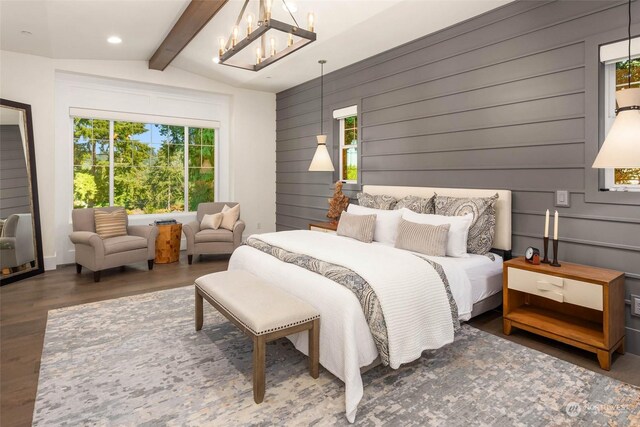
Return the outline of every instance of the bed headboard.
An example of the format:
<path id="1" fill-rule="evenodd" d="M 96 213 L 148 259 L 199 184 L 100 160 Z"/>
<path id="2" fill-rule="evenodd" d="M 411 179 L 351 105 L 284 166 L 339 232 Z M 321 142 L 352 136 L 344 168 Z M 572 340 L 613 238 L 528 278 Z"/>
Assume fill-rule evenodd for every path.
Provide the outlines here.
<path id="1" fill-rule="evenodd" d="M 512 234 L 511 225 L 511 209 L 512 205 L 511 198 L 511 191 L 507 190 L 475 189 L 451 188 L 419 187 L 365 185 L 364 184 L 362 191 L 374 195 L 389 195 L 397 198 L 401 198 L 410 195 L 428 198 L 436 194 L 444 196 L 461 197 L 489 197 L 498 194 L 498 199 L 496 203 L 496 228 L 493 247 L 500 250 L 511 251 L 511 238 Z"/>

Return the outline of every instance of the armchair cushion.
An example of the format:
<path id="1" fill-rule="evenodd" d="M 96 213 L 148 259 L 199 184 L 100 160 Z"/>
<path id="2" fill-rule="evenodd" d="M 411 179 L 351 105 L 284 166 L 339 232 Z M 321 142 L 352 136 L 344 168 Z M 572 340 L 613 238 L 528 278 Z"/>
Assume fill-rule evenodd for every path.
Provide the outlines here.
<path id="1" fill-rule="evenodd" d="M 226 204 L 222 210 L 223 217 L 222 221 L 220 225 L 221 228 L 229 230 L 233 230 L 234 225 L 238 220 L 240 216 L 240 204 L 234 205 L 236 206 L 230 207 Z"/>
<path id="2" fill-rule="evenodd" d="M 213 229 L 215 230 L 219 228 L 223 220 L 224 213 L 220 213 L 210 214 L 205 214 L 200 224 L 200 229 Z"/>
<path id="3" fill-rule="evenodd" d="M 233 232 L 223 229 L 214 230 L 212 229 L 206 229 L 199 232 L 195 234 L 195 243 L 216 242 L 233 242 Z"/>
<path id="4" fill-rule="evenodd" d="M 124 252 L 137 249 L 147 248 L 147 239 L 142 237 L 136 236 L 128 236 L 119 236 L 108 238 L 103 240 L 105 249 L 105 255 Z"/>
<path id="5" fill-rule="evenodd" d="M 94 209 L 95 226 L 96 232 L 101 238 L 105 239 L 120 236 L 127 236 L 127 216 L 126 211 L 122 208 L 110 212 L 98 209 Z"/>

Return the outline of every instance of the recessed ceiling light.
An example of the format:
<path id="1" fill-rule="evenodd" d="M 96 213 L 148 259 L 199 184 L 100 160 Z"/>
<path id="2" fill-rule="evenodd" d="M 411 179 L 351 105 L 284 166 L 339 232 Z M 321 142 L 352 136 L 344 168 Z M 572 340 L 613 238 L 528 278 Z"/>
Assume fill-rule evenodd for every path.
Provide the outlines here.
<path id="1" fill-rule="evenodd" d="M 120 37 L 116 36 L 111 36 L 106 40 L 111 44 L 119 44 L 123 41 L 122 40 Z"/>
<path id="2" fill-rule="evenodd" d="M 297 6 L 293 1 L 289 0 L 284 0 L 282 4 L 282 7 L 285 12 L 287 12 L 296 13 L 298 9 L 297 10 Z"/>

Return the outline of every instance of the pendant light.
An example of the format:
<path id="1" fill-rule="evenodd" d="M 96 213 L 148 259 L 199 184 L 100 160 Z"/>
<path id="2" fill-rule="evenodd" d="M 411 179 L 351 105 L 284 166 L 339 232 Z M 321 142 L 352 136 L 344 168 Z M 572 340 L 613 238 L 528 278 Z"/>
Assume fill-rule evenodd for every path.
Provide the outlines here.
<path id="1" fill-rule="evenodd" d="M 323 171 L 331 172 L 335 170 L 330 156 L 326 146 L 326 141 L 327 137 L 323 131 L 323 67 L 327 60 L 320 60 L 318 61 L 321 66 L 321 87 L 320 108 L 321 118 L 320 122 L 321 126 L 321 134 L 316 136 L 317 140 L 317 147 L 311 163 L 308 170 L 316 172 L 318 171 L 325 172 Z"/>
<path id="2" fill-rule="evenodd" d="M 616 111 L 617 116 L 593 164 L 592 168 L 640 168 L 640 88 L 631 88 L 632 71 L 631 56 L 631 0 L 628 1 L 628 40 L 629 44 L 628 65 L 628 88 L 616 92 L 616 99 L 618 107 Z"/>

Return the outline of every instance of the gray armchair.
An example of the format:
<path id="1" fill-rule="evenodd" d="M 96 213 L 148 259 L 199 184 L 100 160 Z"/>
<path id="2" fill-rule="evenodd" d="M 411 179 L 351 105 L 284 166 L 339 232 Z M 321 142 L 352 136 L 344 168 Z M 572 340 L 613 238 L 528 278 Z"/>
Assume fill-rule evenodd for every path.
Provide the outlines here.
<path id="1" fill-rule="evenodd" d="M 183 231 L 187 239 L 187 247 L 188 263 L 192 265 L 193 255 L 210 254 L 231 254 L 242 242 L 242 235 L 245 228 L 245 223 L 239 219 L 234 226 L 232 231 L 224 229 L 210 229 L 200 230 L 200 223 L 205 214 L 213 214 L 221 212 L 225 204 L 232 207 L 238 204 L 234 202 L 215 202 L 211 203 L 199 203 L 197 211 L 197 220 L 183 225 Z"/>
<path id="2" fill-rule="evenodd" d="M 144 225 L 130 226 L 127 221 L 127 235 L 102 239 L 95 231 L 94 209 L 110 212 L 120 208 L 116 207 L 74 209 L 72 213 L 73 231 L 69 236 L 75 247 L 76 268 L 79 275 L 83 266 L 94 272 L 94 282 L 100 282 L 100 271 L 137 262 L 147 261 L 149 270 L 153 269 L 153 261 L 155 257 L 155 243 L 158 231 L 156 227 Z"/>
<path id="3" fill-rule="evenodd" d="M 15 268 L 28 263 L 34 263 L 35 259 L 34 244 L 34 240 L 31 214 L 13 214 L 8 217 L 4 224 L 0 241 L 0 266 L 2 269 L 9 268 Z"/>

